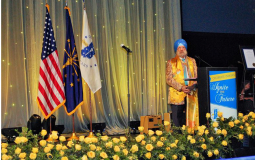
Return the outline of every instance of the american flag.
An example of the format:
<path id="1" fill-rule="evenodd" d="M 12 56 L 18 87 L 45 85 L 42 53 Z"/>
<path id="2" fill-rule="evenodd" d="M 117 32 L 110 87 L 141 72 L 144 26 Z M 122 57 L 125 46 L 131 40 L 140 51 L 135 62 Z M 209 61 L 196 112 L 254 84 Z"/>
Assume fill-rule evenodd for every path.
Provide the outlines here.
<path id="1" fill-rule="evenodd" d="M 46 8 L 46 12 L 45 23 L 43 41 L 43 45 L 40 64 L 39 77 L 38 91 L 37 102 L 40 109 L 45 118 L 46 119 L 65 103 L 65 96 L 63 83 L 58 56 L 57 48 L 56 47 L 56 43 L 53 30 L 52 23 L 49 12 L 47 6 Z"/>

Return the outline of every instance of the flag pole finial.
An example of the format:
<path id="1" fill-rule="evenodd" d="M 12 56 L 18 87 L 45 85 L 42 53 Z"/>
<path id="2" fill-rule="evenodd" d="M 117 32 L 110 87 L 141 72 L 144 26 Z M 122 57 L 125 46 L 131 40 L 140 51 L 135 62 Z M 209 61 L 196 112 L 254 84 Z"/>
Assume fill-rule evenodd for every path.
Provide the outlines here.
<path id="1" fill-rule="evenodd" d="M 47 4 L 45 5 L 48 10 L 48 12 L 50 12 L 50 8 L 49 4 L 45 3 Z"/>

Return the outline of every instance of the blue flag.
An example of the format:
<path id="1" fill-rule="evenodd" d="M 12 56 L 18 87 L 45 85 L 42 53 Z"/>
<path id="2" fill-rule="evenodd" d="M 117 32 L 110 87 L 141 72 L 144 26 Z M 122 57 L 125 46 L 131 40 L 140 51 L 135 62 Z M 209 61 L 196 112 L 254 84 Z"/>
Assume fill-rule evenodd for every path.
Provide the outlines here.
<path id="1" fill-rule="evenodd" d="M 64 53 L 63 72 L 63 78 L 65 91 L 66 99 L 65 108 L 68 115 L 72 115 L 76 110 L 80 106 L 83 104 L 83 94 L 82 81 L 79 63 L 74 36 L 72 27 L 71 20 L 69 13 L 69 8 L 65 6 L 66 12 L 66 40 Z"/>

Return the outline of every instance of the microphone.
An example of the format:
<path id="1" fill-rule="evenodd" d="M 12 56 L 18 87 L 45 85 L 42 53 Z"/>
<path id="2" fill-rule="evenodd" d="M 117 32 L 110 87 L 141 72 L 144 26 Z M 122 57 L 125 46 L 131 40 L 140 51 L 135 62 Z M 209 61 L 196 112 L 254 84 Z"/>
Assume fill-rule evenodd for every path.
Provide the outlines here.
<path id="1" fill-rule="evenodd" d="M 200 57 L 196 55 L 194 56 L 199 59 L 200 59 Z"/>
<path id="2" fill-rule="evenodd" d="M 126 50 L 128 52 L 132 52 L 130 49 L 123 44 L 119 45 Z"/>

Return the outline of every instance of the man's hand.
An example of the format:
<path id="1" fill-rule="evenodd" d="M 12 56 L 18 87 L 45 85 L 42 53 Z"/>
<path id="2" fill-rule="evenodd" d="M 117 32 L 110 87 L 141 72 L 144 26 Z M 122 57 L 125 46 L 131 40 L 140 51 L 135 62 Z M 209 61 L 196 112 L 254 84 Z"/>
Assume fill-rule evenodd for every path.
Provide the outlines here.
<path id="1" fill-rule="evenodd" d="M 182 86 L 181 90 L 185 93 L 189 94 L 190 92 L 190 90 L 186 87 L 188 86 Z"/>

